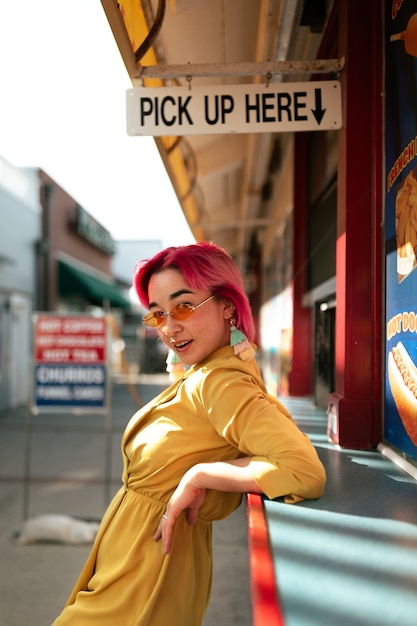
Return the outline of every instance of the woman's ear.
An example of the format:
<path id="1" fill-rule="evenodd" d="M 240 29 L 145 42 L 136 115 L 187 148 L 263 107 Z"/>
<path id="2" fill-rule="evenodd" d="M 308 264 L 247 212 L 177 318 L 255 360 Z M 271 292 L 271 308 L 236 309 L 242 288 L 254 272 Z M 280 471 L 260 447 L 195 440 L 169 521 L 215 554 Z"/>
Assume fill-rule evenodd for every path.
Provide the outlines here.
<path id="1" fill-rule="evenodd" d="M 235 307 L 231 301 L 232 300 L 225 299 L 224 302 L 224 319 L 229 320 L 234 316 L 235 311 Z"/>

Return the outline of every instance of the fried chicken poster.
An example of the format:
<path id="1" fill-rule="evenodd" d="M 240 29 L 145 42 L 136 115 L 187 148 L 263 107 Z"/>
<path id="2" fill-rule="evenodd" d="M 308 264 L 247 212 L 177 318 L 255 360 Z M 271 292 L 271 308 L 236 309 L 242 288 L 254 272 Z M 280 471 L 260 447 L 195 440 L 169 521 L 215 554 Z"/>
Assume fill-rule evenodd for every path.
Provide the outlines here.
<path id="1" fill-rule="evenodd" d="M 417 265 L 417 188 L 416 169 L 408 173 L 403 183 L 396 193 L 395 208 L 396 230 L 397 258 L 397 265 L 398 281 L 400 282 L 410 274 L 414 270 Z"/>

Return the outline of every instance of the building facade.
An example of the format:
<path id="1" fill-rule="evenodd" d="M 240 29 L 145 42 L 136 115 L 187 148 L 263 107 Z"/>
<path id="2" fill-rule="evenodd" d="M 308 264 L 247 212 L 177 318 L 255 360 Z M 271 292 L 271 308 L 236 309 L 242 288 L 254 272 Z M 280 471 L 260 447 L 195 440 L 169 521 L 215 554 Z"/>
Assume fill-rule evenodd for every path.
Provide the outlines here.
<path id="1" fill-rule="evenodd" d="M 35 257 L 36 242 L 39 238 L 41 209 L 38 192 L 39 185 L 36 171 L 17 169 L 0 157 L 0 383 L 0 410 L 10 407 L 14 407 L 27 402 L 29 396 L 31 335 L 30 331 L 31 315 L 36 300 Z"/>
<path id="2" fill-rule="evenodd" d="M 0 158 L 0 411 L 29 403 L 32 389 L 32 316 L 34 312 L 87 313 L 98 315 L 113 314 L 122 318 L 122 312 L 130 310 L 129 287 L 131 282 L 116 281 L 113 275 L 113 261 L 116 245 L 108 231 L 83 208 L 45 172 L 37 168 L 25 169 L 15 167 Z"/>

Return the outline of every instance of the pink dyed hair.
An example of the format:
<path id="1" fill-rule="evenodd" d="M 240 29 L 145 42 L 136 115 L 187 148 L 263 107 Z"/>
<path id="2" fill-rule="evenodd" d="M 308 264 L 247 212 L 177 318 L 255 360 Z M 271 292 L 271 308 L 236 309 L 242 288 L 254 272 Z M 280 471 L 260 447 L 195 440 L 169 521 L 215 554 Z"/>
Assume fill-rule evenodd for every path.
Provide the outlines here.
<path id="1" fill-rule="evenodd" d="M 213 243 L 201 242 L 185 246 L 169 247 L 154 255 L 151 259 L 139 262 L 135 267 L 134 278 L 134 285 L 142 306 L 149 307 L 148 287 L 151 276 L 156 273 L 168 269 L 176 269 L 181 272 L 187 284 L 193 289 L 208 290 L 218 298 L 224 298 L 230 300 L 235 308 L 235 319 L 236 327 L 246 335 L 249 341 L 253 341 L 255 332 L 252 314 L 249 302 L 244 289 L 242 277 L 234 260 L 227 252 Z"/>

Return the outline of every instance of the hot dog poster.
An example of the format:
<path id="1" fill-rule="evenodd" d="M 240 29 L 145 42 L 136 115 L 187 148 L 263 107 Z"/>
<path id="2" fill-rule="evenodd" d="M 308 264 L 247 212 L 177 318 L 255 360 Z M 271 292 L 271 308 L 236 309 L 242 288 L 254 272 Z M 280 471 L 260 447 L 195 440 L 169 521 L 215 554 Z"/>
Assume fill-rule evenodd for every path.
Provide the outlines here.
<path id="1" fill-rule="evenodd" d="M 417 459 L 417 2 L 413 0 L 386 0 L 385 7 L 385 165 L 385 243 L 386 265 L 386 358 L 384 432 L 384 439 L 412 459 Z"/>

